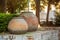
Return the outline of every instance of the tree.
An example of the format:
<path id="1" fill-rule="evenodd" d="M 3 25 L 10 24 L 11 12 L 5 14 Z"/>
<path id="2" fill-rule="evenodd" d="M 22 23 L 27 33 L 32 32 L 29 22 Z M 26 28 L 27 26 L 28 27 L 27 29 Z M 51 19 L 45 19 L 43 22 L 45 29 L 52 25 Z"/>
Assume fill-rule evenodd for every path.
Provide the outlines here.
<path id="1" fill-rule="evenodd" d="M 39 17 L 40 9 L 40 0 L 35 0 L 36 8 L 36 16 L 38 17 L 38 21 L 40 25 L 40 15 Z"/>
<path id="2" fill-rule="evenodd" d="M 0 0 L 0 12 L 3 12 L 1 13 L 5 12 L 5 0 Z"/>
<path id="3" fill-rule="evenodd" d="M 9 11 L 11 13 L 15 13 L 17 8 L 20 8 L 18 9 L 23 10 L 27 5 L 27 0 L 0 0 L 0 12 L 4 12 Z"/>
<path id="4" fill-rule="evenodd" d="M 18 7 L 19 11 L 24 9 L 27 5 L 27 0 L 8 0 L 7 5 L 8 11 L 12 13 L 16 13 L 15 12 Z"/>
<path id="5" fill-rule="evenodd" d="M 48 24 L 49 14 L 50 6 L 51 4 L 55 4 L 54 5 L 58 3 L 60 0 L 56 1 L 58 0 L 48 0 L 48 6 L 47 13 L 46 22 L 48 26 Z"/>
<path id="6" fill-rule="evenodd" d="M 48 25 L 48 21 L 49 17 L 50 6 L 51 0 L 49 0 L 48 3 L 47 15 L 46 20 L 47 25 Z"/>

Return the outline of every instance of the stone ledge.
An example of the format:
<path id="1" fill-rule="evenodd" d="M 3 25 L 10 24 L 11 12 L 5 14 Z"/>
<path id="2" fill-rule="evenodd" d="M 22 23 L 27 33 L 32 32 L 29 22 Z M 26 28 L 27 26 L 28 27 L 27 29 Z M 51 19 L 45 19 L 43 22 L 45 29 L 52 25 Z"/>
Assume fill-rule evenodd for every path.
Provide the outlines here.
<path id="1" fill-rule="evenodd" d="M 24 34 L 20 35 L 10 35 L 12 34 L 8 35 L 3 35 L 3 39 L 3 40 L 8 39 L 21 40 L 28 40 L 28 36 L 33 36 L 31 37 L 35 40 L 58 40 L 58 30 L 47 30 L 45 31 L 37 31 Z M 2 35 L 0 35 L 0 39 L 2 39 L 2 36 L 1 38 Z M 13 37 L 12 38 L 12 36 L 13 36 Z"/>

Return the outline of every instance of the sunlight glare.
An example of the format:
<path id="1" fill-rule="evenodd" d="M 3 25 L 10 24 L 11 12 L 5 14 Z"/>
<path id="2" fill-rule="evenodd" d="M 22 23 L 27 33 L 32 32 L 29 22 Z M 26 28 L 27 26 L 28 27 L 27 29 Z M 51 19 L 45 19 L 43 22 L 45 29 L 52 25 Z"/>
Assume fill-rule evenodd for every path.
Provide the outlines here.
<path id="1" fill-rule="evenodd" d="M 47 14 L 47 6 L 45 6 L 45 9 L 44 9 Z"/>
<path id="2" fill-rule="evenodd" d="M 52 11 L 56 10 L 54 5 L 51 5 L 51 9 Z"/>

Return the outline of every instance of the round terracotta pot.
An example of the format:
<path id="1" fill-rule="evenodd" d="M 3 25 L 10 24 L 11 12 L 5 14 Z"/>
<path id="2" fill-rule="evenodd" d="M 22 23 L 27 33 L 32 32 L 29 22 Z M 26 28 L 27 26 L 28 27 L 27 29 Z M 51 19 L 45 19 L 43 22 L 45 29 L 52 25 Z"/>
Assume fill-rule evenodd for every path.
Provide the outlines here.
<path id="1" fill-rule="evenodd" d="M 16 17 L 14 18 L 10 21 L 8 25 L 8 29 L 10 33 L 18 34 L 22 33 L 26 33 L 28 29 L 28 25 L 26 21 L 21 17 Z"/>
<path id="2" fill-rule="evenodd" d="M 31 12 L 22 12 L 20 16 L 21 16 L 25 19 L 28 24 L 28 31 L 36 31 L 38 28 L 38 20 L 36 16 Z"/>

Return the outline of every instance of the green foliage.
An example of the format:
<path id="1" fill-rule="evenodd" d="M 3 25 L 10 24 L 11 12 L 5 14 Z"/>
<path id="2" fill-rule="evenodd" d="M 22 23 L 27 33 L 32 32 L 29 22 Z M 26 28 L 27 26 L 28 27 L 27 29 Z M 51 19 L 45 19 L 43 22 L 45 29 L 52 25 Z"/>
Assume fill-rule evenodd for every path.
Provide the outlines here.
<path id="1" fill-rule="evenodd" d="M 19 16 L 15 14 L 0 14 L 0 32 L 6 32 L 8 25 L 9 21 L 14 17 Z"/>
<path id="2" fill-rule="evenodd" d="M 15 10 L 19 8 L 19 11 L 25 8 L 26 6 L 27 8 L 27 0 L 0 0 L 0 12 L 4 12 L 3 13 L 7 11 L 9 11 L 11 13 L 15 13 L 17 11 Z"/>
<path id="3" fill-rule="evenodd" d="M 19 11 L 25 9 L 23 8 L 27 7 L 27 0 L 7 0 L 7 7 L 9 12 L 13 13 L 17 10 L 15 9 L 19 9 Z"/>
<path id="4" fill-rule="evenodd" d="M 55 25 L 59 26 L 60 24 L 60 13 L 57 13 L 57 11 L 55 16 L 56 16 L 55 22 L 56 20 Z"/>

